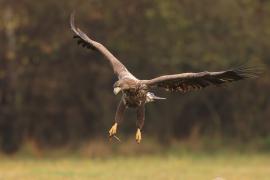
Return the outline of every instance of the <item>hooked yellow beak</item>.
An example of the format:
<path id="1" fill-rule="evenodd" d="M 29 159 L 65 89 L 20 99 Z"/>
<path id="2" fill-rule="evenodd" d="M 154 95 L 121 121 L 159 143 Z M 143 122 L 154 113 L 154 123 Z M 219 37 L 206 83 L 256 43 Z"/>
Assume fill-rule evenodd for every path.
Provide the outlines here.
<path id="1" fill-rule="evenodd" d="M 115 87 L 113 91 L 116 96 L 121 90 L 121 88 L 119 87 Z"/>

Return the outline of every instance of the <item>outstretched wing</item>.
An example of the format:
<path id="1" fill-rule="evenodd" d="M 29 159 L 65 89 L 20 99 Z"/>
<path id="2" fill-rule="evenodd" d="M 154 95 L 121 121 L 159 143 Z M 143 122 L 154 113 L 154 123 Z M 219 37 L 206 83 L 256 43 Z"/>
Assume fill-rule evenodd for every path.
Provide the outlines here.
<path id="1" fill-rule="evenodd" d="M 149 80 L 143 80 L 142 82 L 146 84 L 148 87 L 153 88 L 160 88 L 164 89 L 168 91 L 177 91 L 182 92 L 184 93 L 192 90 L 196 90 L 204 88 L 211 85 L 217 85 L 215 86 L 221 85 L 225 83 L 241 80 L 243 79 L 257 77 L 259 71 L 256 71 L 256 69 L 245 67 L 239 67 L 239 68 L 216 72 L 208 72 L 190 73 L 186 73 L 170 75 L 166 75 L 162 76 Z"/>
<path id="2" fill-rule="evenodd" d="M 114 72 L 118 77 L 120 79 L 124 77 L 128 77 L 131 78 L 136 79 L 126 68 L 108 49 L 98 42 L 95 41 L 91 39 L 83 32 L 78 28 L 75 26 L 74 21 L 74 13 L 72 13 L 70 19 L 70 23 L 72 31 L 75 33 L 74 38 L 78 40 L 78 44 L 89 49 L 96 50 L 103 54 L 106 58 L 108 60 L 109 60 L 112 66 Z"/>

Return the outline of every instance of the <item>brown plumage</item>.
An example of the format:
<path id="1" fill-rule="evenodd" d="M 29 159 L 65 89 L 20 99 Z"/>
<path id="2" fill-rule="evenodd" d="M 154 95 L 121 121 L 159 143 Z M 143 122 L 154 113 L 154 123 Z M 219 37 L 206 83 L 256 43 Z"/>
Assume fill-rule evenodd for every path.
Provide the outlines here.
<path id="1" fill-rule="evenodd" d="M 240 67 L 233 69 L 225 70 L 227 71 L 212 72 L 186 73 L 169 75 L 165 75 L 148 80 L 140 80 L 130 73 L 127 69 L 108 49 L 98 42 L 94 41 L 78 28 L 75 27 L 74 22 L 74 14 L 72 14 L 70 21 L 72 31 L 75 33 L 74 38 L 77 39 L 78 44 L 82 46 L 99 52 L 104 55 L 106 59 L 110 62 L 114 72 L 118 77 L 118 81 L 116 81 L 113 87 L 114 89 L 114 93 L 117 94 L 121 91 L 122 93 L 122 97 L 117 109 L 115 117 L 115 123 L 112 127 L 109 132 L 110 138 L 116 134 L 117 126 L 123 119 L 124 113 L 127 108 L 137 108 L 137 127 L 136 140 L 139 144 L 141 140 L 141 130 L 143 126 L 145 117 L 145 105 L 146 103 L 161 99 L 166 99 L 156 96 L 150 92 L 151 89 L 156 88 L 164 89 L 167 91 L 174 91 L 184 93 L 194 90 L 202 89 L 208 86 L 213 85 L 218 86 L 226 83 L 255 77 L 258 75 L 258 71 L 256 69 L 247 67 Z"/>
<path id="2" fill-rule="evenodd" d="M 248 78 L 252 78 L 257 76 L 259 72 L 260 71 L 255 71 L 255 69 L 254 68 L 242 67 L 238 67 L 238 68 L 226 70 L 226 71 L 213 72 L 209 72 L 205 71 L 206 72 L 192 73 L 186 73 L 170 75 L 166 75 L 155 78 L 150 80 L 147 80 L 141 81 L 146 84 L 150 87 L 155 87 L 164 89 L 168 91 L 177 91 L 182 92 L 184 93 L 189 91 L 201 89 L 211 85 L 219 86 L 225 83 L 241 80 Z"/>

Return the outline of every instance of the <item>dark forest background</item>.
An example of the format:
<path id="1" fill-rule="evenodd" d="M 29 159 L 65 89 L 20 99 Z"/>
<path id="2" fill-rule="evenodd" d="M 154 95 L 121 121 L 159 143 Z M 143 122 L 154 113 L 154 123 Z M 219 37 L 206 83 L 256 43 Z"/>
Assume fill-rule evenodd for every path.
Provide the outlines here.
<path id="1" fill-rule="evenodd" d="M 76 24 L 92 38 L 102 43 L 118 57 L 136 77 L 143 79 L 152 78 L 158 75 L 191 71 L 213 71 L 227 69 L 244 63 L 255 66 L 264 66 L 265 71 L 260 78 L 234 83 L 222 88 L 208 88 L 202 91 L 185 94 L 157 92 L 158 95 L 167 97 L 167 101 L 158 102 L 147 105 L 146 120 L 143 132 L 145 138 L 152 137 L 163 143 L 168 143 L 172 140 L 181 140 L 201 136 L 210 138 L 217 137 L 236 140 L 240 142 L 247 143 L 260 139 L 266 139 L 270 148 L 270 74 L 268 70 L 270 65 L 270 0 L 173 0 L 169 1 L 159 0 L 154 1 L 142 0 L 116 0 L 112 1 L 98 0 L 68 0 L 62 1 L 48 0 L 44 1 L 30 0 L 0 0 L 0 146 L 3 152 L 15 152 L 27 141 L 32 140 L 41 147 L 59 147 L 69 144 L 75 145 L 101 137 L 107 138 L 107 131 L 111 126 L 120 96 L 113 96 L 112 85 L 116 79 L 109 64 L 100 54 L 79 47 L 73 39 L 69 24 L 70 13 L 76 11 Z M 118 131 L 126 136 L 135 136 L 135 113 L 131 111 L 126 114 L 124 123 Z"/>

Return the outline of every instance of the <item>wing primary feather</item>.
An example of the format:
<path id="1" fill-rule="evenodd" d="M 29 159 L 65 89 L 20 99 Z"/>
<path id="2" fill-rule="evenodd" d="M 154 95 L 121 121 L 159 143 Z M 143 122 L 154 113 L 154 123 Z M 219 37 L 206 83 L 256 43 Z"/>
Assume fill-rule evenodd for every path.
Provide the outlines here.
<path id="1" fill-rule="evenodd" d="M 177 91 L 184 92 L 184 93 L 192 90 L 201 89 L 206 87 L 212 85 L 220 86 L 226 83 L 237 81 L 250 78 L 255 78 L 257 77 L 261 74 L 262 70 L 261 68 L 246 67 L 242 66 L 238 68 L 233 68 L 225 71 L 211 72 L 206 71 L 197 73 L 186 73 L 169 75 L 165 75 L 149 80 L 144 80 L 145 83 L 151 88 L 155 87 L 164 88 L 167 90 L 172 91 Z"/>
<path id="2" fill-rule="evenodd" d="M 128 77 L 132 79 L 137 80 L 137 78 L 130 73 L 127 69 L 111 52 L 104 46 L 100 43 L 95 41 L 88 37 L 85 33 L 75 26 L 74 20 L 75 14 L 75 12 L 73 12 L 70 17 L 70 23 L 71 29 L 74 33 L 74 34 L 73 38 L 77 40 L 77 44 L 82 46 L 82 47 L 98 51 L 109 61 L 112 67 L 114 72 L 118 77 L 120 79 L 124 77 Z"/>

